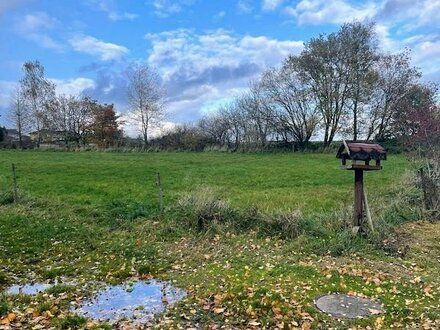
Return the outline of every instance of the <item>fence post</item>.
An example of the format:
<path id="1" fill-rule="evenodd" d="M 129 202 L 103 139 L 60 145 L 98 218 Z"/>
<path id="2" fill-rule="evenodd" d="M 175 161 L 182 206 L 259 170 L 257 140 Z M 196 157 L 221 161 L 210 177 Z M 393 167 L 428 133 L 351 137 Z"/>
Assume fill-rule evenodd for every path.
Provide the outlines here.
<path id="1" fill-rule="evenodd" d="M 12 168 L 13 186 L 13 197 L 14 203 L 17 203 L 18 199 L 18 189 L 17 185 L 16 168 L 15 163 L 12 163 Z"/>

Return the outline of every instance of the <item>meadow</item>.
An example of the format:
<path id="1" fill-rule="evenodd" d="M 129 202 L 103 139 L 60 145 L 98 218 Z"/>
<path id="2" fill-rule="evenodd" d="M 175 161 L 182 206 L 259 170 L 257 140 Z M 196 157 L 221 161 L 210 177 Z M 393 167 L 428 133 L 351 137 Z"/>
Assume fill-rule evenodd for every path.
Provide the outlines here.
<path id="1" fill-rule="evenodd" d="M 20 190 L 24 193 L 39 198 L 47 198 L 79 205 L 103 205 L 118 200 L 127 200 L 136 201 L 154 207 L 158 204 L 157 191 L 155 185 L 156 173 L 160 173 L 165 194 L 165 204 L 170 205 L 186 192 L 190 192 L 205 187 L 211 187 L 237 207 L 245 207 L 256 206 L 269 211 L 293 209 L 299 209 L 306 213 L 328 211 L 351 205 L 352 197 L 353 172 L 339 170 L 340 161 L 332 154 L 305 154 L 301 153 L 259 154 L 195 153 L 107 153 L 27 152 L 2 151 L 0 161 L 0 186 L 4 190 L 11 186 L 11 163 L 16 163 Z M 385 163 L 385 170 L 366 174 L 366 188 L 374 195 L 385 196 L 392 192 L 408 164 L 404 157 L 391 155 Z"/>
<path id="2" fill-rule="evenodd" d="M 377 232 L 354 236 L 350 229 L 353 180 L 353 172 L 339 170 L 339 162 L 333 154 L 280 153 L 267 154 L 211 153 L 139 153 L 0 151 L 0 289 L 12 284 L 33 281 L 54 281 L 77 284 L 58 284 L 49 291 L 33 296 L 0 294 L 0 326 L 30 329 L 94 329 L 131 328 L 126 324 L 107 324 L 79 317 L 70 311 L 71 304 L 90 296 L 104 283 L 114 284 L 129 280 L 156 278 L 170 281 L 188 292 L 187 297 L 143 328 L 170 329 L 200 328 L 205 329 L 375 329 L 408 328 L 438 329 L 440 325 L 439 261 L 439 225 L 420 221 L 416 206 L 418 197 L 406 173 L 412 166 L 402 155 L 390 155 L 382 171 L 366 174 L 365 179 Z M 336 320 L 316 310 L 312 299 L 329 292 L 342 292 L 377 298 L 385 304 L 385 314 L 357 320 Z M 19 202 L 13 203 L 11 192 L 11 163 L 16 163 L 19 192 Z M 155 177 L 158 171 L 161 175 L 165 197 L 165 211 L 160 213 Z"/>

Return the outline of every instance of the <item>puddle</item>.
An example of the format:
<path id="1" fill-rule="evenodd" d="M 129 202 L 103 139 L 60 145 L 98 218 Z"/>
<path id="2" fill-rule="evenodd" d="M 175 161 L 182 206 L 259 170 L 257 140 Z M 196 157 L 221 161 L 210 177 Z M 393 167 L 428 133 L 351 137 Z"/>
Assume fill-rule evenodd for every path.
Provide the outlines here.
<path id="1" fill-rule="evenodd" d="M 5 292 L 8 294 L 24 294 L 33 295 L 44 291 L 53 285 L 49 284 L 41 283 L 32 283 L 34 284 L 18 285 L 14 285 L 8 288 Z"/>
<path id="2" fill-rule="evenodd" d="M 158 313 L 163 312 L 168 304 L 172 304 L 183 298 L 187 294 L 184 290 L 175 288 L 166 282 L 153 280 L 146 282 L 136 282 L 131 285 L 126 285 L 110 286 L 99 292 L 95 298 L 89 301 L 85 301 L 82 306 L 73 311 L 77 314 L 100 321 L 113 322 L 123 319 L 129 320 L 135 323 L 142 323 L 150 320 Z"/>

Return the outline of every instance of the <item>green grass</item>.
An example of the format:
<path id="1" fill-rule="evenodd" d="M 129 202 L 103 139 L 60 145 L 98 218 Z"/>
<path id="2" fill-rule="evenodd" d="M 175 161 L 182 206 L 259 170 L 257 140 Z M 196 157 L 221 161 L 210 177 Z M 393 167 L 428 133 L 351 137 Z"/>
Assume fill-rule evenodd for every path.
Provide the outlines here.
<path id="1" fill-rule="evenodd" d="M 261 209 L 273 210 L 282 209 L 300 209 L 305 213 L 311 213 L 344 207 L 352 203 L 353 172 L 339 170 L 339 161 L 333 154 L 238 154 L 216 153 L 91 153 L 0 151 L 0 190 L 11 186 L 11 163 L 16 163 L 17 167 L 19 187 L 21 192 L 39 198 L 48 198 L 78 205 L 107 206 L 124 201 L 138 202 L 156 208 L 158 203 L 155 181 L 156 172 L 160 172 L 162 178 L 166 205 L 172 204 L 183 193 L 198 189 L 202 186 L 214 187 L 236 206 L 257 206 Z M 367 173 L 365 177 L 367 191 L 374 194 L 387 195 L 408 165 L 404 156 L 392 156 L 384 164 L 384 171 Z M 133 206 L 132 213 L 143 212 Z"/>
<path id="2" fill-rule="evenodd" d="M 24 283 L 29 280 L 50 281 L 59 280 L 63 282 L 35 296 L 0 296 L 0 315 L 13 312 L 24 327 L 33 327 L 36 319 L 47 328 L 66 329 L 112 329 L 108 324 L 92 323 L 69 312 L 71 302 L 91 297 L 102 282 L 118 283 L 132 277 L 155 277 L 170 281 L 188 291 L 188 296 L 157 319 L 155 326 L 159 329 L 201 327 L 248 328 L 258 321 L 258 327 L 267 329 L 309 326 L 313 329 L 364 327 L 398 328 L 399 323 L 411 328 L 440 324 L 438 271 L 439 227 L 416 230 L 405 227 L 404 233 L 394 235 L 400 238 L 414 232 L 419 254 L 410 253 L 398 259 L 378 248 L 384 237 L 379 235 L 373 240 L 352 235 L 346 225 L 351 216 L 353 172 L 339 170 L 339 162 L 333 155 L 317 154 L 129 153 L 107 153 L 27 152 L 0 151 L 0 195 L 7 196 L 0 200 L 0 289 L 15 281 Z M 377 227 L 392 230 L 415 217 L 407 188 L 403 188 L 402 175 L 409 166 L 403 156 L 389 156 L 382 171 L 364 175 Z M 350 292 L 381 299 L 388 312 L 383 316 L 342 322 L 331 319 L 314 308 L 312 299 L 329 292 Z M 158 211 L 157 191 L 154 183 L 156 171 L 161 173 L 167 209 L 162 216 Z M 10 165 L 17 163 L 20 203 L 12 204 Z"/>

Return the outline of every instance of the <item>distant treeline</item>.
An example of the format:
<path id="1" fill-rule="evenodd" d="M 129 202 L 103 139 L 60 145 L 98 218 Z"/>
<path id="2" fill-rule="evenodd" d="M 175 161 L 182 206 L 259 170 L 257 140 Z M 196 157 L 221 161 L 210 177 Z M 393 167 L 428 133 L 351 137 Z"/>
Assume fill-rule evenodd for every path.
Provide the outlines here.
<path id="1" fill-rule="evenodd" d="M 161 80 L 157 73 L 146 65 L 133 64 L 127 71 L 127 97 L 129 108 L 127 116 L 139 130 L 139 139 L 132 139 L 123 135 L 121 119 L 116 115 L 113 105 L 101 104 L 87 96 L 68 96 L 55 94 L 55 84 L 45 78 L 43 66 L 37 61 L 25 63 L 23 67 L 24 75 L 12 97 L 10 117 L 15 126 L 14 130 L 3 130 L 0 135 L 3 146 L 27 147 L 38 147 L 45 144 L 76 148 L 92 147 L 101 148 L 119 147 L 142 149 L 193 150 L 327 150 L 335 139 L 340 139 L 408 142 L 415 137 L 435 135 L 439 120 L 438 88 L 434 84 L 422 83 L 420 70 L 412 66 L 409 51 L 393 54 L 385 54 L 379 47 L 373 24 L 354 23 L 343 24 L 338 31 L 327 35 L 320 35 L 306 42 L 300 55 L 289 55 L 278 68 L 268 68 L 257 80 L 251 82 L 249 90 L 192 125 L 179 125 L 157 138 L 150 138 L 151 127 L 163 121 L 166 108 Z"/>

